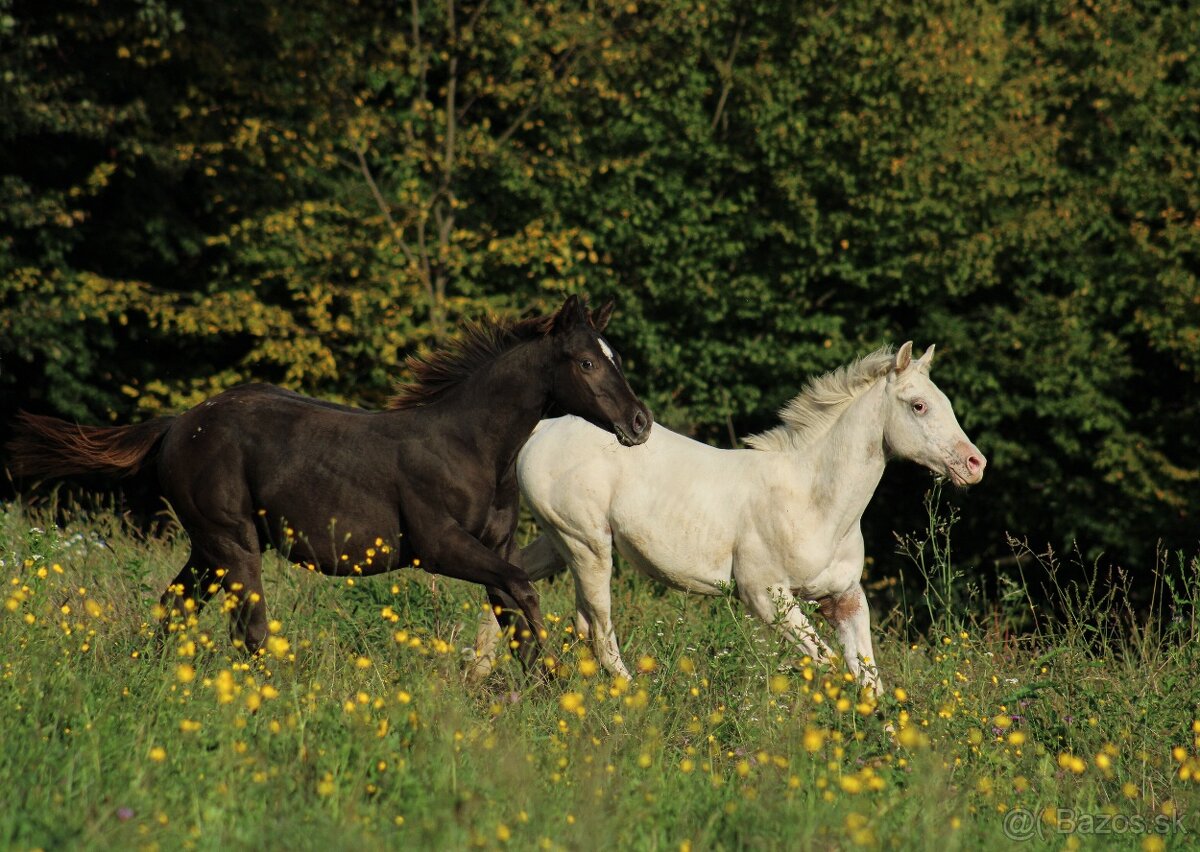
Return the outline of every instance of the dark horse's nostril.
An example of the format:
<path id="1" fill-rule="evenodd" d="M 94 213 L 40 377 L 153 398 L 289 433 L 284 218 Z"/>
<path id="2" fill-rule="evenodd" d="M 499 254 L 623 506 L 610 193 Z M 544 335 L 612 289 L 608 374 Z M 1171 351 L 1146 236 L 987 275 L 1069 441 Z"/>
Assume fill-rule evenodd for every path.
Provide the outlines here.
<path id="1" fill-rule="evenodd" d="M 647 425 L 647 417 L 640 411 L 636 413 L 631 422 L 632 429 L 635 435 L 640 435 L 645 429 Z"/>

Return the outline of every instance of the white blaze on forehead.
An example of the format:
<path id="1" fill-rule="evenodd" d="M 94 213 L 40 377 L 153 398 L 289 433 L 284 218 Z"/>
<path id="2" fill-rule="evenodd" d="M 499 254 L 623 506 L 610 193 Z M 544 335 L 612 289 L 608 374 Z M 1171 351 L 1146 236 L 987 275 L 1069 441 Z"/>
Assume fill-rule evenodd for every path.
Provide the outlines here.
<path id="1" fill-rule="evenodd" d="M 615 360 L 613 351 L 603 337 L 598 337 L 597 340 L 600 348 L 604 355 L 615 365 Z"/>

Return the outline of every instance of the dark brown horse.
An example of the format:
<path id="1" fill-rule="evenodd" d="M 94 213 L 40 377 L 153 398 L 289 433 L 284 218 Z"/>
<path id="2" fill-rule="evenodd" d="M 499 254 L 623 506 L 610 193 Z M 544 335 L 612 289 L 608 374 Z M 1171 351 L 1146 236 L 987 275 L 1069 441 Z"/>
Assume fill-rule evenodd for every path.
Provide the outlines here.
<path id="1" fill-rule="evenodd" d="M 311 399 L 270 385 L 254 384 L 230 389 L 180 415 L 122 427 L 91 427 L 22 412 L 9 452 L 11 468 L 16 475 L 54 477 L 94 471 L 122 477 L 153 463 L 160 487 L 191 539 L 191 556 L 162 597 L 167 623 L 192 599 L 198 609 L 219 587 L 236 599 L 230 632 L 235 643 L 255 652 L 264 642 L 268 624 L 261 577 L 261 553 L 271 545 L 293 561 L 332 575 L 375 574 L 412 564 L 431 572 L 484 585 L 503 626 L 515 628 L 525 666 L 535 660 L 544 631 L 538 600 L 526 573 L 513 562 L 519 502 L 514 460 L 538 421 L 552 409 L 576 414 L 615 434 L 624 446 L 646 441 L 652 416 L 631 390 L 611 349 L 600 335 L 612 312 L 611 302 L 593 315 L 572 295 L 556 314 L 515 322 L 468 326 L 462 340 L 423 360 L 409 360 L 417 381 L 399 392 L 386 411 L 370 412 Z"/>

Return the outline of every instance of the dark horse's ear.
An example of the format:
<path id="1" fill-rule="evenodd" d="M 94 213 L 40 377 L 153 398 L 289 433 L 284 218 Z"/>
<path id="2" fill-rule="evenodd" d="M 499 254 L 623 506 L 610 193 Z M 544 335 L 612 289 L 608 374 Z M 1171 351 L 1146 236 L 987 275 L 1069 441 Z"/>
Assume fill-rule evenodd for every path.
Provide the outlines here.
<path id="1" fill-rule="evenodd" d="M 593 325 L 597 331 L 602 332 L 606 327 L 610 320 L 615 307 L 615 301 L 610 299 L 606 302 L 597 310 L 592 313 L 592 321 Z"/>
<path id="2" fill-rule="evenodd" d="M 578 295 L 572 294 L 566 299 L 554 318 L 553 325 L 553 333 L 561 333 L 582 325 L 587 325 L 589 320 L 587 310 Z"/>

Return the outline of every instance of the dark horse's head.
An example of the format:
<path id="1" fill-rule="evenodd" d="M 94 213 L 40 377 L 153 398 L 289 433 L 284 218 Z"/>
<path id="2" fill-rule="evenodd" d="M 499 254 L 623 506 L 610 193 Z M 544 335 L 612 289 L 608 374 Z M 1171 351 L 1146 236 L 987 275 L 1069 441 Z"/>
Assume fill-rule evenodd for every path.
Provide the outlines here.
<path id="1" fill-rule="evenodd" d="M 571 295 L 553 318 L 551 335 L 555 343 L 558 362 L 554 369 L 552 396 L 557 407 L 614 433 L 622 445 L 629 446 L 641 444 L 648 439 L 653 419 L 652 413 L 634 394 L 623 373 L 619 357 L 601 334 L 612 314 L 613 302 L 609 301 L 594 313 L 589 312 L 579 297 Z"/>

